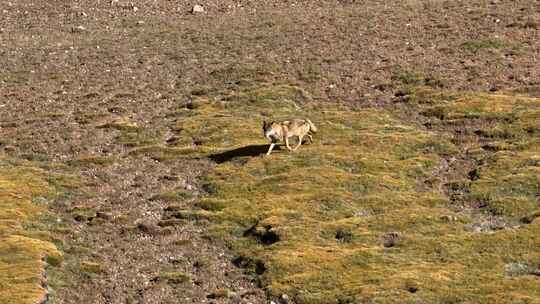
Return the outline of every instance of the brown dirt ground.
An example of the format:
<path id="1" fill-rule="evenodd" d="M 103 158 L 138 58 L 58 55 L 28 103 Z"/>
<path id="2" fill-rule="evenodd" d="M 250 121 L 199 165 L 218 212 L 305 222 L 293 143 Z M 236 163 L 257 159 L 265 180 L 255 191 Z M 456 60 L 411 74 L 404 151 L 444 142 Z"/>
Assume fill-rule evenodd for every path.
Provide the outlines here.
<path id="1" fill-rule="evenodd" d="M 222 244 L 211 243 L 206 237 L 204 221 L 186 221 L 179 227 L 162 228 L 156 224 L 168 215 L 164 210 L 171 202 L 149 199 L 157 194 L 176 189 L 189 189 L 195 201 L 200 191 L 200 178 L 213 166 L 210 160 L 175 160 L 165 163 L 129 154 L 132 147 L 117 140 L 122 131 L 98 127 L 121 117 L 145 131 L 145 140 L 165 141 L 175 118 L 168 114 L 188 99 L 193 89 L 203 87 L 221 91 L 243 78 L 295 83 L 305 88 L 322 101 L 351 103 L 361 106 L 393 107 L 396 91 L 391 82 L 409 72 L 419 73 L 449 91 L 524 91 L 537 95 L 540 89 L 539 49 L 540 1 L 523 0 L 423 1 L 198 1 L 206 7 L 205 14 L 189 14 L 190 1 L 138 0 L 111 5 L 109 1 L 42 1 L 20 0 L 0 3 L 0 147 L 12 157 L 67 164 L 54 170 L 80 175 L 84 187 L 71 192 L 52 207 L 63 227 L 65 266 L 53 279 L 51 303 L 267 303 L 264 292 L 257 287 L 256 278 L 247 277 L 230 262 L 233 257 Z M 191 278 L 191 283 L 173 282 L 161 274 L 172 271 L 183 272 Z M 80 261 L 92 261 L 101 265 L 97 273 L 81 271 Z M 219 289 L 233 290 L 237 296 L 207 298 Z M 101 156 L 107 163 L 77 163 L 73 160 Z M 90 210 L 90 217 L 77 217 L 77 210 Z M 190 199 L 180 202 L 189 206 Z"/>

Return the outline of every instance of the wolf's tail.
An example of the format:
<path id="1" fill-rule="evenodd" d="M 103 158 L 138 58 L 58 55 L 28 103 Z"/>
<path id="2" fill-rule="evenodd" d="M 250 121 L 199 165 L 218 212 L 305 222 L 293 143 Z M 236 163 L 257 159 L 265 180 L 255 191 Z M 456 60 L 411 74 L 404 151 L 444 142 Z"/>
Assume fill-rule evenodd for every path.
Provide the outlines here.
<path id="1" fill-rule="evenodd" d="M 310 131 L 314 133 L 316 133 L 318 130 L 316 126 L 310 121 L 312 120 L 306 119 L 307 124 L 308 123 L 310 127 Z"/>

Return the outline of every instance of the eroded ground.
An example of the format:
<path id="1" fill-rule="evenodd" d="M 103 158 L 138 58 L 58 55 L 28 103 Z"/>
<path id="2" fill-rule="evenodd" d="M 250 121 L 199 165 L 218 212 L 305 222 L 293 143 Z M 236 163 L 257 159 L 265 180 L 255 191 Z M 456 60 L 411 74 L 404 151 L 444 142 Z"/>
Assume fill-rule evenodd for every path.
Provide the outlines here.
<path id="1" fill-rule="evenodd" d="M 32 269 L 24 275 L 0 276 L 0 294 L 11 303 L 36 303 L 48 288 L 50 303 L 266 303 L 286 295 L 290 303 L 538 303 L 539 247 L 539 70 L 538 66 L 540 3 L 533 1 L 203 1 L 206 13 L 189 14 L 192 4 L 185 1 L 76 2 L 24 0 L 0 3 L 0 145 L 1 151 L 0 196 L 5 197 L 0 226 L 2 269 Z M 309 116 L 320 129 L 313 144 L 302 146 L 296 154 L 278 150 L 269 158 L 260 157 L 267 147 L 260 130 L 261 120 L 297 116 Z"/>

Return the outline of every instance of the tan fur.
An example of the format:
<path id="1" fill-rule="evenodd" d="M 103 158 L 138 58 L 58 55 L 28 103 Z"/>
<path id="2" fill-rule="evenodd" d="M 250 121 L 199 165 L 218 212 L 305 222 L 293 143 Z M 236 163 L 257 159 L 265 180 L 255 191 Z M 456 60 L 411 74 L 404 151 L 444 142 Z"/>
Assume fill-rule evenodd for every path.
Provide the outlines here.
<path id="1" fill-rule="evenodd" d="M 271 152 L 275 145 L 279 140 L 284 141 L 286 146 L 289 151 L 296 151 L 302 143 L 303 138 L 307 136 L 310 140 L 310 144 L 313 140 L 311 133 L 318 132 L 316 127 L 309 119 L 295 118 L 294 119 L 281 121 L 263 122 L 263 135 L 272 142 L 266 155 L 270 155 Z M 291 148 L 289 144 L 289 138 L 297 136 L 298 142 L 296 148 Z"/>

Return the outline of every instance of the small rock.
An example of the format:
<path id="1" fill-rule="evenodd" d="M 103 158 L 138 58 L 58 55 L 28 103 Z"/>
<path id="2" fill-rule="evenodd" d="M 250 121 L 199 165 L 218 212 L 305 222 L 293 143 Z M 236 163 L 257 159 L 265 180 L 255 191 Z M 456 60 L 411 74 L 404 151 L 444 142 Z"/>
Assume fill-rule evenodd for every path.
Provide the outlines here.
<path id="1" fill-rule="evenodd" d="M 419 289 L 418 285 L 414 282 L 409 281 L 405 283 L 405 286 L 404 286 L 407 291 L 411 293 L 416 293 Z"/>
<path id="2" fill-rule="evenodd" d="M 105 268 L 101 264 L 94 262 L 88 261 L 84 261 L 80 263 L 80 267 L 81 271 L 88 273 L 92 273 L 96 274 L 103 273 L 105 272 Z"/>
<path id="3" fill-rule="evenodd" d="M 178 136 L 173 136 L 175 135 L 171 136 L 165 139 L 166 144 L 172 145 L 179 141 L 181 138 Z"/>
<path id="4" fill-rule="evenodd" d="M 177 181 L 181 179 L 178 176 L 174 175 L 164 175 L 159 177 L 159 180 L 164 181 Z"/>
<path id="5" fill-rule="evenodd" d="M 161 273 L 156 277 L 152 279 L 152 281 L 157 282 L 162 281 L 166 281 L 171 284 L 183 284 L 187 283 L 192 282 L 192 281 L 191 277 L 187 274 L 179 271 L 172 271 L 170 272 L 165 272 Z"/>
<path id="6" fill-rule="evenodd" d="M 505 271 L 508 276 L 518 276 L 529 275 L 540 276 L 540 269 L 537 268 L 522 262 L 514 262 L 512 263 L 507 263 L 505 266 Z"/>
<path id="7" fill-rule="evenodd" d="M 160 220 L 157 224 L 161 227 L 169 227 L 178 226 L 182 226 L 186 224 L 186 221 L 182 219 L 173 218 L 173 219 Z"/>
<path id="8" fill-rule="evenodd" d="M 198 259 L 193 263 L 193 267 L 198 269 L 202 269 L 207 267 L 208 265 L 209 267 L 209 262 L 207 260 L 203 259 Z"/>
<path id="9" fill-rule="evenodd" d="M 81 25 L 74 27 L 72 29 L 73 34 L 74 33 L 78 33 L 83 32 L 87 30 L 86 27 L 85 27 Z"/>
<path id="10" fill-rule="evenodd" d="M 195 14 L 196 13 L 201 13 L 205 12 L 204 7 L 200 5 L 194 5 L 191 11 L 191 12 Z"/>
<path id="11" fill-rule="evenodd" d="M 536 29 L 540 28 L 540 22 L 532 20 L 528 20 L 528 21 L 524 23 L 521 27 L 525 29 L 529 29 L 528 28 L 532 29 Z"/>
<path id="12" fill-rule="evenodd" d="M 534 222 L 537 218 L 540 218 L 540 211 L 537 211 L 521 218 L 520 221 L 521 223 L 526 224 L 530 224 Z"/>
<path id="13" fill-rule="evenodd" d="M 491 216 L 481 217 L 476 219 L 473 223 L 466 226 L 467 229 L 476 233 L 486 233 L 490 234 L 496 232 L 494 231 L 509 229 L 514 229 L 519 228 L 519 225 L 507 221 L 505 218 L 501 217 Z"/>
<path id="14" fill-rule="evenodd" d="M 113 217 L 112 213 L 108 212 L 106 212 L 98 211 L 96 214 L 97 217 L 105 220 L 111 220 Z"/>
<path id="15" fill-rule="evenodd" d="M 353 212 L 353 217 L 364 217 L 372 215 L 370 214 L 372 213 L 368 210 L 358 210 Z"/>
<path id="16" fill-rule="evenodd" d="M 449 215 L 444 215 L 440 216 L 440 218 L 442 221 L 449 222 L 454 222 L 458 220 L 459 219 L 455 216 Z"/>
<path id="17" fill-rule="evenodd" d="M 7 145 L 4 147 L 4 151 L 7 152 L 15 152 L 16 150 L 17 149 L 13 146 L 11 145 Z"/>
<path id="18" fill-rule="evenodd" d="M 209 299 L 228 298 L 234 298 L 236 295 L 236 293 L 228 289 L 221 289 L 207 295 L 208 300 Z"/>
<path id="19" fill-rule="evenodd" d="M 147 222 L 141 222 L 137 224 L 137 228 L 142 232 L 147 233 L 145 234 L 155 235 L 159 234 L 160 230 L 160 228 L 154 224 Z"/>
<path id="20" fill-rule="evenodd" d="M 387 248 L 393 247 L 397 245 L 399 241 L 400 235 L 399 237 L 399 233 L 395 232 L 389 232 L 382 236 L 383 246 Z"/>
<path id="21" fill-rule="evenodd" d="M 282 294 L 281 297 L 281 302 L 284 304 L 288 304 L 290 299 L 288 295 L 286 294 Z"/>
<path id="22" fill-rule="evenodd" d="M 166 207 L 164 209 L 165 212 L 178 212 L 183 210 L 183 206 L 181 205 L 174 204 Z"/>
<path id="23" fill-rule="evenodd" d="M 338 229 L 335 236 L 336 240 L 337 240 L 343 243 L 348 243 L 352 242 L 353 238 L 354 238 L 353 234 L 350 230 L 342 229 Z"/>

